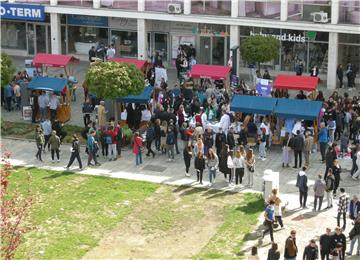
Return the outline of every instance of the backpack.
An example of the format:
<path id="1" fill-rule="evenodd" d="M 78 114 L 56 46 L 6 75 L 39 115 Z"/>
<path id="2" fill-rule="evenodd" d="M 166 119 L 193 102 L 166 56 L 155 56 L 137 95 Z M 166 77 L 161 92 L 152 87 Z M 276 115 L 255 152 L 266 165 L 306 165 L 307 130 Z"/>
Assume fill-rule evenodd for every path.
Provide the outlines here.
<path id="1" fill-rule="evenodd" d="M 103 138 L 105 139 L 105 143 L 108 144 L 112 144 L 112 136 L 108 135 L 107 135 Z"/>
<path id="2" fill-rule="evenodd" d="M 169 133 L 167 137 L 166 143 L 170 145 L 174 144 L 175 142 L 174 137 L 174 133 Z"/>

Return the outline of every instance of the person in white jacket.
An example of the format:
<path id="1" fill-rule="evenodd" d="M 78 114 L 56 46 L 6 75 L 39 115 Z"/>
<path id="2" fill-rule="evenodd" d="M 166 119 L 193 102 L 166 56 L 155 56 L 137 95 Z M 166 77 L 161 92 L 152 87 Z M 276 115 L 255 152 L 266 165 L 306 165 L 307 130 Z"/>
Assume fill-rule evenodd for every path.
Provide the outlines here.
<path id="1" fill-rule="evenodd" d="M 240 150 L 235 151 L 235 157 L 234 155 L 233 163 L 235 170 L 235 185 L 242 184 L 242 179 L 244 175 L 245 161 L 245 153 L 243 145 L 242 147 L 241 145 Z"/>
<path id="2" fill-rule="evenodd" d="M 229 186 L 233 186 L 232 182 L 234 174 L 234 165 L 232 157 L 233 156 L 233 152 L 231 149 L 228 153 L 227 161 L 227 165 L 229 177 Z"/>
<path id="3" fill-rule="evenodd" d="M 352 176 L 352 177 L 354 180 L 358 180 L 358 178 L 360 175 L 360 149 L 356 154 L 356 160 L 357 170 Z"/>

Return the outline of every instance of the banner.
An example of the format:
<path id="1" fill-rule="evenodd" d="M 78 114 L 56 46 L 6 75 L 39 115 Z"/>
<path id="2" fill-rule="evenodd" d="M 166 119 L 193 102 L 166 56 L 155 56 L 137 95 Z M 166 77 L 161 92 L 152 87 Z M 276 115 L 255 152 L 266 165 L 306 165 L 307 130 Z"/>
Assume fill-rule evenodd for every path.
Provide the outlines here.
<path id="1" fill-rule="evenodd" d="M 15 4 L 13 4 L 1 3 L 0 6 L 0 11 L 1 19 L 21 20 L 36 21 L 44 21 L 45 17 L 44 6 L 38 5 Z"/>

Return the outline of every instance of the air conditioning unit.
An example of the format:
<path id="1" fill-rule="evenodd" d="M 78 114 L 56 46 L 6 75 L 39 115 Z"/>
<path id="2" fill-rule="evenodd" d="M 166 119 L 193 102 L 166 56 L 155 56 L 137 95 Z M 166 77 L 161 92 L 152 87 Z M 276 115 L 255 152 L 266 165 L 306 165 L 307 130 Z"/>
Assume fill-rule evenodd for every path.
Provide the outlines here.
<path id="1" fill-rule="evenodd" d="M 328 23 L 328 13 L 321 11 L 319 12 L 315 12 L 310 14 L 313 16 L 313 22 L 320 23 Z"/>
<path id="2" fill-rule="evenodd" d="M 173 14 L 181 14 L 182 12 L 181 4 L 179 3 L 169 3 L 168 6 L 168 13 Z"/>

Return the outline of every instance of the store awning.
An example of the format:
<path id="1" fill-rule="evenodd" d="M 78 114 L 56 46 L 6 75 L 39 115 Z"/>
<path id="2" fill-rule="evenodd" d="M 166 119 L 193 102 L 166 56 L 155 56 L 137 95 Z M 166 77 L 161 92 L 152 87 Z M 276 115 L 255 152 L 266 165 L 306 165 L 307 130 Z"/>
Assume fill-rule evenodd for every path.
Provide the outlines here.
<path id="1" fill-rule="evenodd" d="M 31 81 L 29 83 L 27 87 L 30 90 L 41 90 L 46 91 L 61 92 L 66 87 L 67 83 L 67 79 L 61 78 L 41 77 L 33 77 Z"/>
<path id="2" fill-rule="evenodd" d="M 309 120 L 314 120 L 317 118 L 322 107 L 322 102 L 318 101 L 313 101 L 293 99 L 278 99 L 278 101 L 274 111 L 276 116 L 284 118 L 291 118 Z"/>
<path id="3" fill-rule="evenodd" d="M 119 98 L 116 100 L 124 103 L 132 103 L 143 104 L 148 103 L 151 97 L 152 92 L 153 88 L 149 85 L 147 86 L 146 86 L 141 94 L 136 96 L 134 95 L 129 95 L 125 97 Z"/>
<path id="4" fill-rule="evenodd" d="M 73 56 L 69 55 L 62 55 L 52 54 L 38 53 L 33 59 L 32 64 L 36 67 L 44 66 L 49 67 L 58 67 L 63 68 L 67 66 L 70 62 L 80 62 L 78 61 L 80 60 Z"/>
<path id="5" fill-rule="evenodd" d="M 190 77 L 195 78 L 210 78 L 214 80 L 225 80 L 229 76 L 231 68 L 226 66 L 210 65 L 198 64 L 194 64 L 196 65 L 193 65 L 191 70 L 190 73 Z"/>
<path id="6" fill-rule="evenodd" d="M 235 95 L 232 100 L 230 109 L 235 112 L 239 112 L 255 114 L 267 115 L 272 113 L 277 103 L 277 99 L 268 97 L 257 96 L 239 95 Z"/>
<path id="7" fill-rule="evenodd" d="M 273 86 L 274 88 L 278 89 L 299 90 L 309 91 L 313 91 L 316 89 L 319 79 L 318 77 L 303 76 L 285 75 L 278 75 L 275 80 Z"/>
<path id="8" fill-rule="evenodd" d="M 148 63 L 146 60 L 140 60 L 128 58 L 113 58 L 108 60 L 112 61 L 126 63 L 133 64 L 139 69 L 141 70 L 145 68 Z"/>

